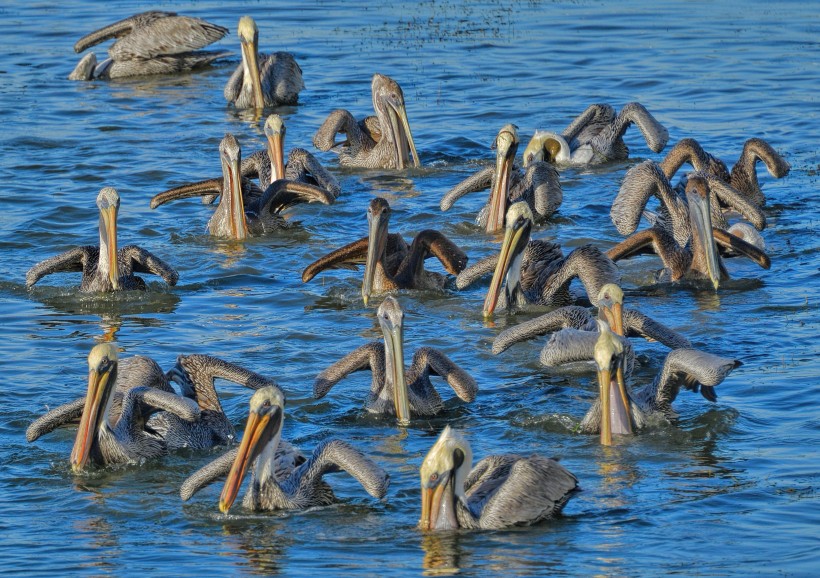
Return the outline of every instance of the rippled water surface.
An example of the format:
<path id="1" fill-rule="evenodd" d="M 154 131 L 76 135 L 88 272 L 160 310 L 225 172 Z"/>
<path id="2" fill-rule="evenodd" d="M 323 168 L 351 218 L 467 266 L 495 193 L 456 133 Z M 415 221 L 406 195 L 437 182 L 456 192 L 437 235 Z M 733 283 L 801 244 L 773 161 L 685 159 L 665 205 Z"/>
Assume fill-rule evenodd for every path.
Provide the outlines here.
<path id="1" fill-rule="evenodd" d="M 218 2 L 33 2 L 11 1 L 0 7 L 0 178 L 2 369 L 0 416 L 1 569 L 38 574 L 309 574 L 319 570 L 416 575 L 422 572 L 588 575 L 818 573 L 818 555 L 818 310 L 818 100 L 820 13 L 814 3 L 437 2 L 354 4 L 330 1 L 238 3 Z M 760 169 L 770 227 L 763 232 L 773 263 L 769 271 L 736 259 L 728 264 L 734 279 L 716 293 L 699 285 L 652 285 L 659 260 L 646 257 L 625 262 L 622 271 L 628 302 L 685 334 L 700 348 L 744 361 L 719 388 L 716 405 L 684 391 L 678 401 L 680 424 L 657 428 L 605 450 L 596 439 L 571 432 L 594 396 L 594 372 L 551 372 L 537 363 L 543 337 L 493 357 L 489 344 L 502 328 L 534 316 L 534 310 L 484 324 L 481 313 L 485 285 L 462 292 L 407 292 L 399 297 L 406 311 L 406 350 L 425 344 L 440 348 L 474 374 L 481 390 L 473 405 L 448 400 L 444 414 L 403 429 L 362 409 L 370 374 L 349 378 L 319 402 L 310 397 L 315 373 L 351 349 L 380 336 L 372 307 L 362 306 L 357 273 L 336 270 L 302 285 L 300 270 L 325 252 L 364 235 L 366 203 L 375 195 L 386 196 L 394 209 L 391 230 L 409 235 L 436 227 L 458 242 L 474 261 L 499 247 L 471 223 L 485 195 L 467 197 L 443 214 L 437 202 L 451 186 L 493 159 L 489 146 L 502 124 L 516 122 L 525 143 L 536 128 L 560 130 L 591 102 L 607 102 L 617 107 L 639 100 L 670 130 L 671 142 L 694 136 L 712 153 L 734 163 L 747 137 L 764 137 L 792 163 L 790 176 L 776 181 Z M 28 445 L 24 429 L 39 413 L 85 393 L 86 355 L 95 342 L 113 337 L 125 355 L 147 354 L 169 368 L 179 353 L 211 353 L 276 378 L 289 396 L 284 435 L 306 451 L 332 435 L 353 441 L 391 473 L 388 499 L 374 502 L 346 475 L 330 476 L 341 503 L 308 512 L 251 514 L 236 506 L 228 516 L 217 513 L 218 485 L 183 504 L 177 495 L 181 480 L 221 451 L 182 453 L 141 465 L 74 476 L 67 465 L 74 431 L 65 428 Z M 192 199 L 149 210 L 150 196 L 171 186 L 219 174 L 218 143 L 226 131 L 236 135 L 246 153 L 262 148 L 261 121 L 224 104 L 222 88 L 239 57 L 234 25 L 247 12 L 258 21 L 262 50 L 291 50 L 303 68 L 306 87 L 297 106 L 279 110 L 288 126 L 287 145 L 312 148 L 311 137 L 330 110 L 343 106 L 359 116 L 371 113 L 370 78 L 377 71 L 400 81 L 423 168 L 409 172 L 341 170 L 331 153 L 318 153 L 339 178 L 344 192 L 335 206 L 298 206 L 290 214 L 302 227 L 235 245 L 212 239 L 204 232 L 211 210 Z M 558 456 L 584 487 L 560 519 L 534 527 L 496 532 L 423 535 L 415 529 L 420 507 L 417 471 L 423 456 L 446 422 L 465 430 L 476 456 L 510 451 Z M 77 84 L 65 79 L 77 60 L 71 46 L 82 34 L 130 14 L 155 7 L 207 18 L 233 30 L 219 45 L 235 57 L 197 75 Z M 106 184 L 120 190 L 120 243 L 138 243 L 179 268 L 180 284 L 169 290 L 154 280 L 147 294 L 78 295 L 79 276 L 52 276 L 27 292 L 23 274 L 33 263 L 74 246 L 97 243 L 96 193 Z M 593 169 L 561 171 L 565 200 L 557 215 L 534 233 L 570 248 L 590 241 L 605 249 L 621 239 L 607 215 L 625 171 L 641 158 L 656 158 L 633 128 L 627 135 L 633 159 Z M 641 362 L 632 381 L 645 383 L 660 369 L 665 352 L 658 344 L 636 343 Z M 238 427 L 244 422 L 249 392 L 228 384 L 220 389 L 226 410 Z"/>

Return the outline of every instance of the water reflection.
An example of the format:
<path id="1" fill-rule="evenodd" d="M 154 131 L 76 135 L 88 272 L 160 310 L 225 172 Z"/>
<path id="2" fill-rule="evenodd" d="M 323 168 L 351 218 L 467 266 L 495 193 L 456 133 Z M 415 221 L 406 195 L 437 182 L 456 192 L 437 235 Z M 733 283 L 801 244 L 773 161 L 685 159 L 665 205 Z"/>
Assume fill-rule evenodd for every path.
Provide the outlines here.
<path id="1" fill-rule="evenodd" d="M 73 524 L 75 536 L 89 537 L 89 543 L 82 550 L 88 557 L 88 561 L 80 564 L 80 567 L 93 568 L 99 571 L 107 572 L 119 566 L 118 560 L 122 549 L 117 532 L 109 521 L 101 517 L 77 519 Z"/>
<path id="2" fill-rule="evenodd" d="M 232 520 L 223 525 L 224 545 L 229 549 L 243 555 L 247 561 L 247 570 L 255 574 L 274 575 L 282 573 L 282 563 L 285 558 L 286 549 L 294 543 L 288 532 L 284 531 L 280 520 L 272 517 L 266 517 L 257 524 L 252 526 L 240 523 L 248 520 Z"/>
<path id="3" fill-rule="evenodd" d="M 421 544 L 424 554 L 422 562 L 423 574 L 428 576 L 435 575 L 450 575 L 460 572 L 461 560 L 464 551 L 460 543 L 463 536 L 458 532 L 428 532 L 423 535 Z"/>

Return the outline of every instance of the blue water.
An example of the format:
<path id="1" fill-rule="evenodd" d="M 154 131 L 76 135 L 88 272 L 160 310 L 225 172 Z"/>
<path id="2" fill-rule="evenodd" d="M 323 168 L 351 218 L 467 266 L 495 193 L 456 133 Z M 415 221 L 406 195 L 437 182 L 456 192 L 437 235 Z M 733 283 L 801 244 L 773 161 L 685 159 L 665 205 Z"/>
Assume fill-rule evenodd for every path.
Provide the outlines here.
<path id="1" fill-rule="evenodd" d="M 434 2 L 361 4 L 314 0 L 301 3 L 154 2 L 12 2 L 0 7 L 0 180 L 0 313 L 4 330 L 0 342 L 0 570 L 18 574 L 312 574 L 319 570 L 365 574 L 691 575 L 814 574 L 820 572 L 818 329 L 818 101 L 820 12 L 812 2 Z M 516 346 L 496 358 L 490 352 L 491 339 L 504 327 L 533 317 L 537 310 L 482 322 L 483 285 L 461 292 L 408 292 L 399 296 L 406 311 L 406 351 L 425 345 L 437 346 L 473 373 L 481 390 L 473 405 L 448 400 L 444 414 L 403 429 L 362 409 L 370 374 L 354 376 L 317 402 L 310 397 L 313 377 L 342 354 L 380 335 L 372 307 L 361 305 L 358 274 L 337 270 L 302 285 L 299 273 L 313 258 L 365 234 L 365 208 L 374 195 L 386 196 L 394 209 L 391 229 L 409 237 L 423 228 L 438 228 L 463 246 L 473 262 L 498 248 L 471 222 L 485 195 L 467 197 L 443 214 L 437 202 L 451 186 L 493 159 L 489 146 L 501 125 L 516 122 L 525 143 L 536 128 L 560 130 L 591 102 L 608 102 L 617 108 L 637 99 L 669 129 L 671 142 L 694 136 L 712 153 L 733 163 L 747 137 L 764 137 L 792 163 L 790 176 L 776 181 L 760 169 L 770 227 L 763 232 L 773 264 L 768 272 L 735 259 L 728 264 L 734 280 L 715 293 L 700 286 L 652 284 L 659 260 L 647 257 L 623 263 L 624 286 L 630 304 L 686 334 L 700 348 L 744 361 L 719 388 L 716 405 L 684 391 L 676 403 L 682 420 L 607 448 L 571 431 L 595 395 L 594 373 L 548 371 L 536 361 L 544 339 Z M 168 368 L 179 353 L 208 352 L 276 378 L 289 396 L 284 435 L 306 451 L 330 436 L 344 437 L 363 449 L 392 474 L 387 500 L 375 502 L 344 474 L 330 477 L 341 503 L 307 512 L 251 514 L 236 506 L 227 517 L 217 512 L 218 485 L 183 504 L 177 494 L 182 480 L 221 451 L 180 453 L 142 465 L 73 476 L 67 464 L 74 432 L 65 428 L 28 445 L 23 431 L 44 410 L 84 394 L 87 353 L 94 343 L 113 337 L 126 355 L 149 355 Z M 257 19 L 262 50 L 291 50 L 303 68 L 306 87 L 297 106 L 280 110 L 288 127 L 287 145 L 312 149 L 311 137 L 329 111 L 343 106 L 359 117 L 370 113 L 370 77 L 378 71 L 400 81 L 423 168 L 405 173 L 340 169 L 331 153 L 318 154 L 339 178 L 344 192 L 335 205 L 300 207 L 291 212 L 301 228 L 248 241 L 239 247 L 209 238 L 204 228 L 212 210 L 192 199 L 149 210 L 150 197 L 171 186 L 219 174 L 217 145 L 226 131 L 235 134 L 247 153 L 263 147 L 260 121 L 225 104 L 221 89 L 239 57 L 235 23 L 245 12 Z M 418 470 L 422 457 L 446 422 L 465 430 L 477 458 L 498 451 L 559 456 L 584 487 L 559 519 L 529 529 L 425 535 L 415 529 L 420 509 Z M 78 59 L 71 46 L 84 33 L 136 12 L 157 7 L 202 17 L 233 29 L 217 46 L 234 51 L 235 58 L 196 75 L 78 84 L 64 80 Z M 137 243 L 175 265 L 181 282 L 171 290 L 154 281 L 148 293 L 100 297 L 77 294 L 78 276 L 50 277 L 26 292 L 23 273 L 35 262 L 77 245 L 97 243 L 96 194 L 102 186 L 115 186 L 121 194 L 120 243 Z M 571 248 L 590 241 L 605 250 L 621 239 L 607 215 L 625 171 L 641 158 L 656 158 L 633 128 L 627 135 L 633 158 L 606 167 L 561 171 L 565 199 L 558 214 L 534 234 Z M 641 361 L 632 382 L 645 383 L 660 369 L 665 352 L 658 344 L 635 343 Z M 227 413 L 239 427 L 246 416 L 248 392 L 227 385 L 220 390 Z"/>

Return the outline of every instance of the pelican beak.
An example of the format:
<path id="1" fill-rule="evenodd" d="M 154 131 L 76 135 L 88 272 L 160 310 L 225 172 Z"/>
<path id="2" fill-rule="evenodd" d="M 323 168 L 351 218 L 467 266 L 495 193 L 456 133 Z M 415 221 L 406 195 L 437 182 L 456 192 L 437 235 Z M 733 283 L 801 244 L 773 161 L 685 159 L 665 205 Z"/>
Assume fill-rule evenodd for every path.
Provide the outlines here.
<path id="1" fill-rule="evenodd" d="M 265 131 L 268 143 L 268 152 L 271 164 L 272 172 L 271 182 L 285 178 L 284 145 L 285 130 L 283 125 L 278 129 L 274 129 L 266 124 Z"/>
<path id="2" fill-rule="evenodd" d="M 396 140 L 395 144 L 397 152 L 398 164 L 398 169 L 404 169 L 409 159 L 409 154 L 412 154 L 413 160 L 413 166 L 417 168 L 421 166 L 412 135 L 405 107 L 404 102 L 393 102 L 389 102 L 390 119 L 393 131 Z"/>
<path id="3" fill-rule="evenodd" d="M 601 409 L 602 415 L 600 431 L 600 444 L 607 446 L 612 445 L 612 437 L 611 414 L 610 397 L 611 371 L 609 368 L 605 369 L 598 368 L 599 393 L 601 402 Z"/>
<path id="4" fill-rule="evenodd" d="M 716 291 L 718 289 L 721 278 L 720 263 L 712 229 L 710 193 L 704 182 L 703 186 L 691 188 L 687 186 L 687 199 L 690 205 L 692 232 L 693 253 L 697 256 L 700 251 L 704 254 L 706 262 L 706 272 Z M 692 178 L 690 184 L 696 179 Z"/>
<path id="5" fill-rule="evenodd" d="M 517 219 L 515 223 L 507 226 L 498 261 L 484 303 L 483 314 L 485 318 L 489 318 L 493 313 L 498 301 L 502 280 L 507 277 L 505 289 L 508 297 L 508 306 L 512 306 L 512 300 L 520 287 L 520 261 L 529 238 L 532 223 L 527 219 Z"/>
<path id="6" fill-rule="evenodd" d="M 409 396 L 404 371 L 403 334 L 403 323 L 394 324 L 387 324 L 382 327 L 385 335 L 386 353 L 388 357 L 388 366 L 391 367 L 393 373 L 392 378 L 394 394 L 394 405 L 398 423 L 404 426 L 408 425 L 410 421 Z"/>
<path id="7" fill-rule="evenodd" d="M 281 407 L 273 407 L 272 411 L 261 414 L 252 409 L 249 414 L 246 426 L 240 446 L 227 478 L 220 497 L 219 508 L 222 513 L 227 513 L 237 496 L 247 470 L 281 426 L 283 416 Z"/>
<path id="8" fill-rule="evenodd" d="M 622 355 L 619 359 L 616 372 L 616 380 L 621 404 L 624 409 L 625 417 L 626 418 L 623 425 L 626 434 L 633 434 L 632 420 L 631 403 L 626 390 L 624 375 L 624 359 Z"/>
<path id="9" fill-rule="evenodd" d="M 496 233 L 504 227 L 504 219 L 506 214 L 512 168 L 518 145 L 518 138 L 514 130 L 507 131 L 502 129 L 496 139 L 494 146 L 497 150 L 494 177 L 491 189 L 489 212 L 486 229 L 487 233 Z"/>
<path id="10" fill-rule="evenodd" d="M 72 470 L 76 473 L 83 470 L 89 458 L 90 452 L 100 427 L 107 416 L 108 404 L 116 378 L 117 370 L 115 364 L 108 362 L 99 367 L 91 369 L 89 373 L 87 395 L 77 434 L 70 458 Z"/>
<path id="11" fill-rule="evenodd" d="M 254 97 L 254 107 L 261 110 L 265 105 L 260 76 L 258 62 L 258 33 L 255 29 L 251 38 L 246 38 L 240 35 L 241 51 L 246 73 L 250 76 Z"/>
<path id="12" fill-rule="evenodd" d="M 107 248 L 107 255 L 109 266 L 108 273 L 110 283 L 114 290 L 120 290 L 117 251 L 117 220 L 118 206 L 113 204 L 100 208 L 101 230 L 105 236 L 105 244 Z"/>
<path id="13" fill-rule="evenodd" d="M 611 307 L 603 306 L 604 315 L 613 332 L 620 336 L 624 336 L 623 321 L 623 309 L 621 303 L 615 302 Z"/>
<path id="14" fill-rule="evenodd" d="M 436 482 L 422 482 L 421 492 L 422 498 L 422 508 L 421 517 L 419 523 L 419 528 L 424 531 L 437 530 L 439 514 L 442 512 L 442 501 L 448 489 L 452 488 L 452 479 L 451 472 L 446 472 L 440 473 Z"/>
<path id="15" fill-rule="evenodd" d="M 386 249 L 388 237 L 388 221 L 383 212 L 368 212 L 368 224 L 369 228 L 368 247 L 362 287 L 362 294 L 364 305 L 367 306 L 371 295 L 377 266 Z"/>
<path id="16" fill-rule="evenodd" d="M 243 199 L 239 158 L 229 158 L 223 157 L 223 163 L 227 170 L 223 170 L 223 174 L 227 174 L 228 182 L 229 198 L 224 200 L 228 202 L 228 209 L 231 237 L 237 240 L 243 240 L 248 236 L 248 232 Z"/>

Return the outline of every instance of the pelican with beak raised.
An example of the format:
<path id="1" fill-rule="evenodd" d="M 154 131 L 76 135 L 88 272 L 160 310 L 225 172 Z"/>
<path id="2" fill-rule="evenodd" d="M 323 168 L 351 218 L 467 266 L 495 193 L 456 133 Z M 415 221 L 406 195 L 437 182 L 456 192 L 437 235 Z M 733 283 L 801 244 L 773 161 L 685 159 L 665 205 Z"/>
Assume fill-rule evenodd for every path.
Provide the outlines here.
<path id="1" fill-rule="evenodd" d="M 178 282 L 178 274 L 175 269 L 151 253 L 135 245 L 128 245 L 118 249 L 117 240 L 117 219 L 120 202 L 120 197 L 114 188 L 104 187 L 97 196 L 97 204 L 100 213 L 99 222 L 99 246 L 81 246 L 45 260 L 33 266 L 26 274 L 26 287 L 30 288 L 46 275 L 63 272 L 82 272 L 82 280 L 79 288 L 81 292 L 108 292 L 126 290 L 143 290 L 147 288 L 145 281 L 134 273 L 146 273 L 160 276 L 170 287 Z"/>
<path id="2" fill-rule="evenodd" d="M 353 372 L 368 369 L 372 372 L 371 388 L 365 406 L 369 412 L 395 415 L 401 424 L 408 424 L 412 415 L 428 416 L 437 414 L 443 407 L 441 398 L 430 380 L 431 375 L 441 376 L 453 389 L 459 398 L 467 402 L 472 402 L 477 392 L 476 382 L 468 373 L 453 362 L 441 351 L 428 347 L 419 348 L 414 355 L 412 362 L 405 375 L 403 326 L 404 314 L 398 301 L 393 296 L 387 296 L 377 310 L 377 318 L 384 336 L 384 341 L 368 343 L 351 352 L 319 374 L 315 380 L 313 390 L 315 399 L 324 397 L 333 386 Z"/>

